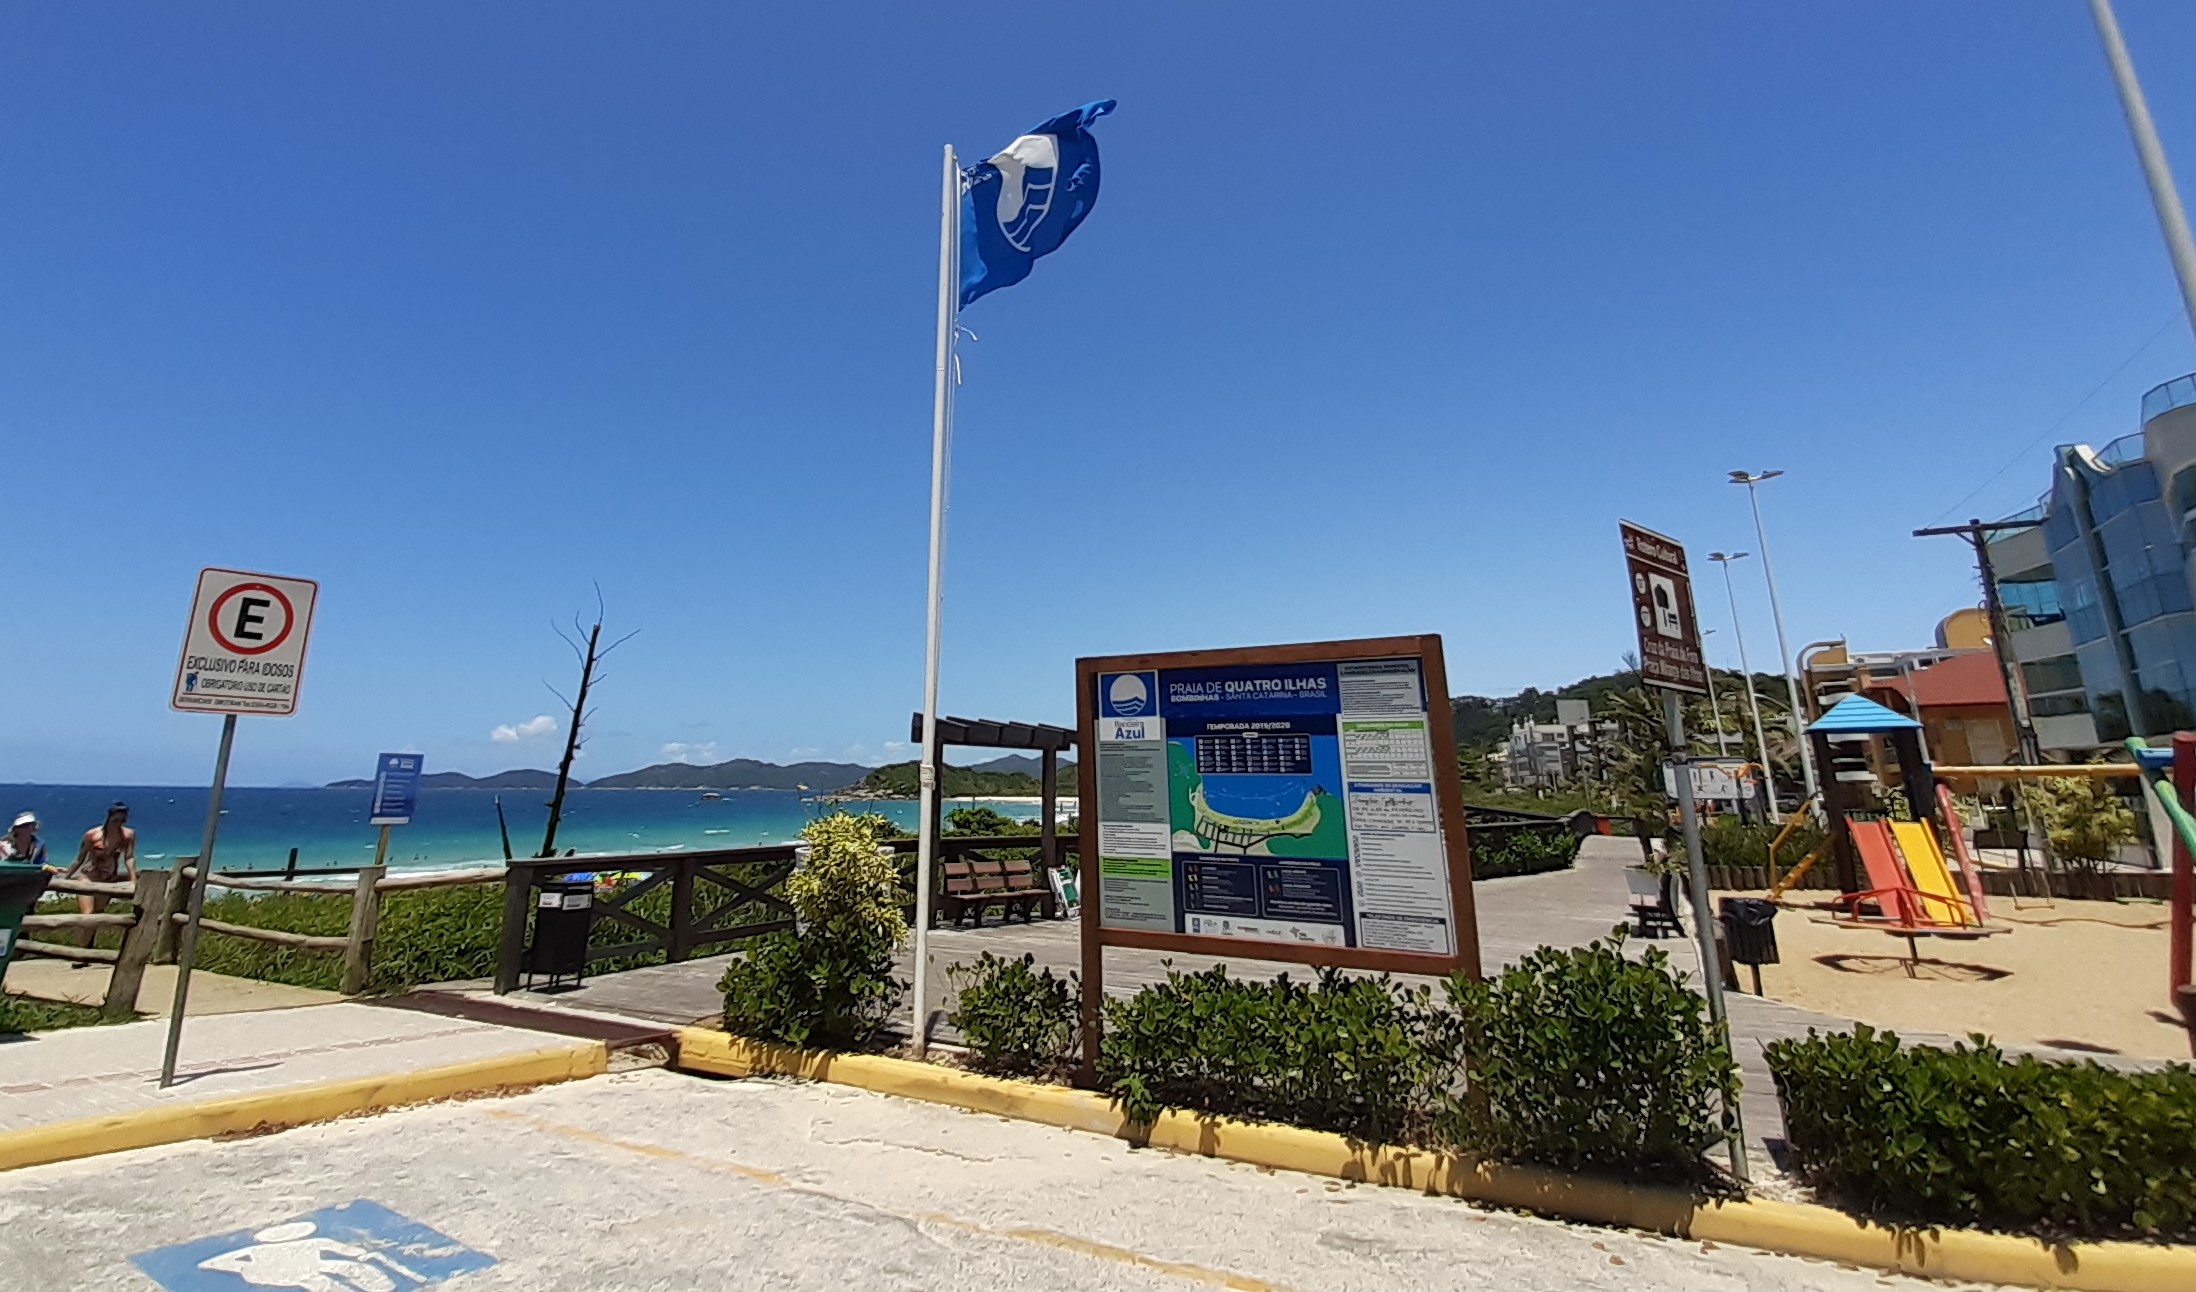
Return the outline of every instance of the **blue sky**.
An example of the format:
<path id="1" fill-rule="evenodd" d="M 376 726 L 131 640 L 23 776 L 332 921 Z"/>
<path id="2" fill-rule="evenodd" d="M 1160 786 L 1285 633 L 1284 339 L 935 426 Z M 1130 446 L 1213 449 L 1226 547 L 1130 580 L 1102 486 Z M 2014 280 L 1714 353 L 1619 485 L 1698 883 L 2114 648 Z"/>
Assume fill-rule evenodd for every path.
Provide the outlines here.
<path id="1" fill-rule="evenodd" d="M 369 774 L 377 749 L 419 748 L 437 769 L 549 765 L 557 733 L 524 734 L 572 668 L 548 624 L 606 595 L 612 631 L 641 630 L 612 661 L 582 772 L 601 775 L 666 757 L 896 758 L 919 696 L 939 145 L 980 159 L 1041 118 L 1110 95 L 1099 209 L 1029 281 L 972 307 L 956 446 L 943 697 L 952 713 L 1068 721 L 1076 655 L 1424 631 L 1444 634 L 1453 689 L 1494 694 L 1610 670 L 1631 642 L 1614 521 L 1624 514 L 1706 550 L 1757 545 L 1730 467 L 1785 469 L 1764 494 L 1793 643 L 1842 635 L 1869 649 L 1925 645 L 1939 616 L 1977 596 L 1964 544 L 1908 537 L 1915 526 L 2019 509 L 2042 489 L 2051 444 L 2131 432 L 2141 391 L 2196 366 L 2191 340 L 2084 5 L 1852 4 L 1247 5 L 13 5 L 0 20 L 0 427 L 5 427 L 8 714 L 0 722 L 0 780 L 196 782 L 208 773 L 216 722 L 163 707 L 196 568 L 209 563 L 319 578 L 323 587 L 300 715 L 244 722 L 234 775 L 248 784 Z M 2176 63 L 2196 39 L 2196 7 L 2124 0 L 2120 13 L 2172 158 L 2196 177 L 2196 87 Z M 1740 587 L 1756 666 L 1774 654 L 1757 570 Z M 1722 590 L 1705 585 L 1701 610 L 1729 662 Z"/>

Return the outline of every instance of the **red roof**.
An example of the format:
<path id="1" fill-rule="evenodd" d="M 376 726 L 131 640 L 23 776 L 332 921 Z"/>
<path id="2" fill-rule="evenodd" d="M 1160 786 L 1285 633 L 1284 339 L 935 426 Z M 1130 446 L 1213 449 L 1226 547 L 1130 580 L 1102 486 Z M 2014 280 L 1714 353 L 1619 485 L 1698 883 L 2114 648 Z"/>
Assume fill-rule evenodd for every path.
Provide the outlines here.
<path id="1" fill-rule="evenodd" d="M 1993 651 L 1981 650 L 1956 654 L 1934 665 L 1909 675 L 1896 690 L 1909 691 L 1918 707 L 2006 705 L 2007 697 L 2003 676 Z"/>

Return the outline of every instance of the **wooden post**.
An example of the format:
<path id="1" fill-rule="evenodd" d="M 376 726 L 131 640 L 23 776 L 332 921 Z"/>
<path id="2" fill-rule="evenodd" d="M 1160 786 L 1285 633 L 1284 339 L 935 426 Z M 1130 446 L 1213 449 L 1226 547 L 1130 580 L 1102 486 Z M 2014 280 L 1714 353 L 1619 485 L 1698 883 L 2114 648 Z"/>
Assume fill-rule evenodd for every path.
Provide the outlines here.
<path id="1" fill-rule="evenodd" d="M 284 873 L 285 880 L 294 879 L 297 868 L 299 853 L 299 847 L 293 847 L 288 850 L 288 855 Z M 384 828 L 382 848 L 386 848 L 386 828 Z M 377 854 L 377 862 L 380 860 Z"/>
<path id="2" fill-rule="evenodd" d="M 687 959 L 692 943 L 694 917 L 693 904 L 695 883 L 694 866 L 691 858 L 678 858 L 674 862 L 667 956 L 667 962 L 676 963 Z"/>
<path id="3" fill-rule="evenodd" d="M 186 868 L 195 866 L 198 860 L 194 855 L 176 858 L 163 894 L 157 917 L 156 937 L 152 954 L 152 964 L 175 964 L 177 957 L 180 926 L 174 917 L 187 911 L 190 888 Z"/>
<path id="4" fill-rule="evenodd" d="M 1056 818 L 1057 795 L 1055 782 L 1057 774 L 1057 750 L 1046 748 L 1041 755 L 1041 781 L 1040 798 L 1041 826 L 1040 831 L 1042 864 L 1045 872 L 1044 881 L 1048 886 L 1051 882 L 1051 872 L 1058 863 L 1058 852 Z"/>
<path id="5" fill-rule="evenodd" d="M 144 970 L 164 928 L 172 928 L 172 921 L 165 919 L 170 876 L 168 871 L 139 869 L 136 874 L 132 900 L 137 922 L 125 932 L 100 1013 L 103 1020 L 113 1022 L 134 1018 Z"/>
<path id="6" fill-rule="evenodd" d="M 372 947 L 377 933 L 381 898 L 376 886 L 386 873 L 385 865 L 377 864 L 360 869 L 354 891 L 354 900 L 344 957 L 341 990 L 344 995 L 358 995 L 364 991 L 371 963 Z M 383 827 L 383 838 L 385 842 L 387 828 Z"/>
<path id="7" fill-rule="evenodd" d="M 494 993 L 500 995 L 514 991 L 518 984 L 532 897 L 534 872 L 530 867 L 513 866 L 506 871 L 504 912 L 495 978 Z"/>

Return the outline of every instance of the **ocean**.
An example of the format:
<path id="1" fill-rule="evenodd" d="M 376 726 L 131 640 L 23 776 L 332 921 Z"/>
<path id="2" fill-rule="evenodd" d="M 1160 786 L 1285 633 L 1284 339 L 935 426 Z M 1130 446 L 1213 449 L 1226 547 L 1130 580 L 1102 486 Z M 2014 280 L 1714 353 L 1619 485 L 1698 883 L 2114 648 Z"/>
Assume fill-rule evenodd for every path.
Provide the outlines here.
<path id="1" fill-rule="evenodd" d="M 568 792 L 556 850 L 593 854 L 722 848 L 789 842 L 812 816 L 832 809 L 796 791 L 726 790 L 720 800 L 702 800 L 699 791 L 578 789 Z M 220 870 L 281 868 L 296 847 L 300 869 L 370 864 L 379 828 L 367 825 L 370 789 L 230 787 L 224 794 L 224 812 L 215 854 Z M 208 796 L 207 787 L 124 787 L 0 784 L 0 829 L 22 810 L 36 812 L 51 860 L 64 866 L 73 859 L 81 833 L 101 823 L 109 803 L 127 802 L 142 861 L 157 866 L 199 848 Z M 494 803 L 500 793 L 515 856 L 538 852 L 547 819 L 547 790 L 423 789 L 413 824 L 392 828 L 388 863 L 392 869 L 424 869 L 501 862 L 503 858 Z M 917 804 L 909 800 L 848 804 L 849 810 L 876 811 L 911 830 L 917 821 Z M 1038 812 L 1033 804 L 979 800 L 1006 815 L 1029 820 Z"/>

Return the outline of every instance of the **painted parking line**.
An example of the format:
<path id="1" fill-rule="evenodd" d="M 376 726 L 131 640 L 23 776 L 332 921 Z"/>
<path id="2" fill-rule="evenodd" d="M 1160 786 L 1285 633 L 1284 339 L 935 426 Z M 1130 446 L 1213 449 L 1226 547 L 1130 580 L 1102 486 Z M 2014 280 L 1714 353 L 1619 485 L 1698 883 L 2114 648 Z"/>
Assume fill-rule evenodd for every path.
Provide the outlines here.
<path id="1" fill-rule="evenodd" d="M 407 1292 L 497 1264 L 495 1259 L 372 1201 L 362 1199 L 305 1214 L 277 1224 L 216 1235 L 132 1255 L 131 1263 L 170 1292 L 246 1292 L 250 1289 L 293 1289 L 299 1292 Z"/>

